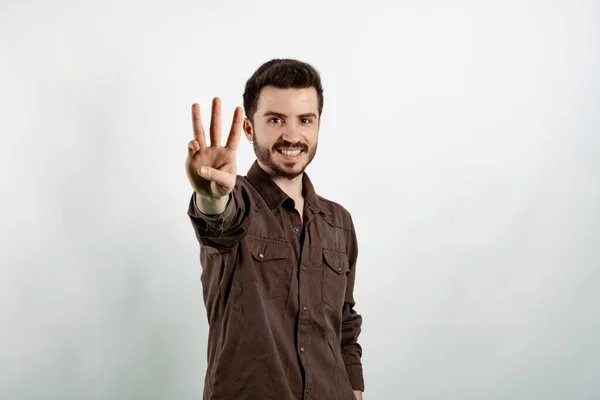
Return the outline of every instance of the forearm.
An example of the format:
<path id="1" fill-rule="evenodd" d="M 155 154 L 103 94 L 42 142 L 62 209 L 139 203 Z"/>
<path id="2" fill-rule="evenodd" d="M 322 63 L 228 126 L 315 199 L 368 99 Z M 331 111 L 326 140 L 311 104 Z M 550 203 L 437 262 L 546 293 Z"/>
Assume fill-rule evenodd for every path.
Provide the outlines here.
<path id="1" fill-rule="evenodd" d="M 358 390 L 356 390 L 354 391 L 355 399 L 358 400 L 362 400 L 363 398 L 363 392 Z"/>
<path id="2" fill-rule="evenodd" d="M 203 214 L 211 216 L 222 214 L 225 210 L 227 205 L 230 198 L 229 195 L 218 198 L 214 198 L 206 196 L 203 196 L 195 192 L 194 194 L 195 198 L 195 203 L 199 211 Z"/>
<path id="3" fill-rule="evenodd" d="M 200 200 L 195 193 L 191 196 L 188 213 L 198 241 L 203 245 L 222 250 L 232 249 L 245 235 L 247 231 L 249 223 L 249 219 L 246 212 L 247 208 L 240 196 L 235 190 L 227 197 L 228 201 L 225 206 L 224 210 L 217 214 L 208 214 L 211 212 L 216 212 L 220 211 L 216 206 L 210 210 L 211 205 L 205 208 L 199 204 Z"/>

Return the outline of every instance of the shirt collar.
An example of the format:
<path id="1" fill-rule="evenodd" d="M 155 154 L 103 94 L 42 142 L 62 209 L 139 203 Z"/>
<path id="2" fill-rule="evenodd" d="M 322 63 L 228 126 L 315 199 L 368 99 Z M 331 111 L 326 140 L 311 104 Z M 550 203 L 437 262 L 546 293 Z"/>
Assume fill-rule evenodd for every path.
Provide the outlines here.
<path id="1" fill-rule="evenodd" d="M 255 159 L 247 174 L 247 178 L 250 182 L 260 194 L 268 205 L 273 211 L 280 207 L 286 199 L 290 198 L 270 177 L 260 166 Z M 303 187 L 302 192 L 307 205 L 312 208 L 314 212 L 323 212 L 320 201 L 310 180 L 305 171 L 302 178 Z"/>

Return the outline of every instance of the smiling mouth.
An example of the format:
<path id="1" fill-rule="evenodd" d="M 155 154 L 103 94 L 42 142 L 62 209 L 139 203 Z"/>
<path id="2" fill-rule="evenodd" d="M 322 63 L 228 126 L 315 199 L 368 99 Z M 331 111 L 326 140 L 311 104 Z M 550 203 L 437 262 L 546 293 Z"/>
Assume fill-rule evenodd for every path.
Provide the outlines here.
<path id="1" fill-rule="evenodd" d="M 299 155 L 302 151 L 303 150 L 297 149 L 292 150 L 282 149 L 278 149 L 277 151 L 282 154 L 289 157 L 295 157 Z"/>

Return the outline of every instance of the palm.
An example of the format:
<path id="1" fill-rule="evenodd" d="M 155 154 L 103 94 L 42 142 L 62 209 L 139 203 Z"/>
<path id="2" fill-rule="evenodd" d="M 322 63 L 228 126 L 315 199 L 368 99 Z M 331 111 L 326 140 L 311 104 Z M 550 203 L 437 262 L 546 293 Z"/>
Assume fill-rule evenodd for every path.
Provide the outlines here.
<path id="1" fill-rule="evenodd" d="M 192 157 L 191 164 L 191 170 L 195 172 L 196 178 L 195 183 L 197 187 L 196 192 L 204 196 L 217 197 L 221 197 L 228 194 L 234 185 L 225 185 L 219 184 L 215 181 L 211 181 L 200 176 L 197 172 L 202 166 L 209 166 L 227 174 L 235 179 L 237 173 L 235 152 L 225 148 L 220 148 L 204 147 Z M 233 184 L 236 182 L 228 182 Z"/>
<path id="2" fill-rule="evenodd" d="M 190 182 L 196 193 L 206 197 L 220 198 L 230 193 L 234 188 L 237 174 L 236 159 L 236 152 L 241 134 L 242 118 L 242 111 L 241 107 L 236 108 L 226 146 L 222 147 L 220 143 L 221 139 L 221 118 L 220 99 L 214 98 L 212 108 L 212 115 L 210 125 L 210 146 L 207 146 L 199 108 L 197 104 L 192 105 L 194 139 L 188 144 L 188 156 L 186 162 L 186 169 Z M 200 175 L 200 167 L 207 167 L 209 175 Z"/>

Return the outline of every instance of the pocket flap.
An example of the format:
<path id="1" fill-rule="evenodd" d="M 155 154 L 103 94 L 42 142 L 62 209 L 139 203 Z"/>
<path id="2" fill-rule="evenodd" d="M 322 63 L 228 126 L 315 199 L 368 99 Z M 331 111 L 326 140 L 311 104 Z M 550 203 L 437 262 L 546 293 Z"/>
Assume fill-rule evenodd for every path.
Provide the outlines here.
<path id="1" fill-rule="evenodd" d="M 290 247 L 284 244 L 266 242 L 258 241 L 250 241 L 249 244 L 249 248 L 252 255 L 254 259 L 260 262 L 265 261 L 288 258 L 290 251 Z"/>
<path id="2" fill-rule="evenodd" d="M 347 273 L 349 270 L 349 265 L 347 257 L 344 253 L 337 252 L 323 248 L 323 254 L 326 264 L 335 272 L 339 274 Z"/>

